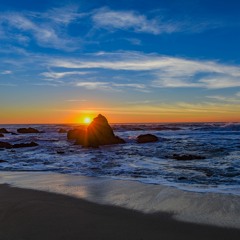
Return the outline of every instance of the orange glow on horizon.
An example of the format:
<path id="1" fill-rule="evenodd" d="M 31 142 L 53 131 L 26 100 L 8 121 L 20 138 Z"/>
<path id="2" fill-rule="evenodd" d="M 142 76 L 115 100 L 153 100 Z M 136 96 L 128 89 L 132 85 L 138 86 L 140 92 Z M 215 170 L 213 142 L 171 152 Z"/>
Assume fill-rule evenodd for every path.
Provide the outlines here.
<path id="1" fill-rule="evenodd" d="M 8 108 L 2 109 L 0 121 L 0 124 L 63 124 L 83 124 L 87 126 L 96 117 L 100 114 L 104 115 L 107 119 L 109 123 L 148 123 L 193 122 L 240 122 L 240 114 L 239 116 L 240 109 L 238 105 L 226 106 L 222 105 L 216 106 L 206 106 L 200 107 L 196 106 L 186 106 L 180 108 L 170 105 L 159 108 L 154 108 L 150 106 L 124 107 L 117 107 L 115 108 L 111 107 L 99 108 L 101 107 L 91 108 L 73 109 L 69 108 L 63 109 L 40 108 Z"/>

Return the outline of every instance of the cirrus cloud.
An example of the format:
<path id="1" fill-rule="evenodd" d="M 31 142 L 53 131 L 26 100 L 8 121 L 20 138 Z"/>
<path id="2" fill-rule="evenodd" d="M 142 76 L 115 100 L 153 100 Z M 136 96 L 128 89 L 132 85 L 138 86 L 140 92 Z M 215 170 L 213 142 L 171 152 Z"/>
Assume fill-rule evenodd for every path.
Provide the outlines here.
<path id="1" fill-rule="evenodd" d="M 111 53 L 101 52 L 94 54 L 85 56 L 84 60 L 72 59 L 52 59 L 49 64 L 54 67 L 69 69 L 106 69 L 114 71 L 129 71 L 137 73 L 138 72 L 145 71 L 146 78 L 151 79 L 150 85 L 153 87 L 166 87 L 170 88 L 189 87 L 196 87 L 214 89 L 236 87 L 240 87 L 240 67 L 236 65 L 231 65 L 220 63 L 216 61 L 200 60 L 194 60 L 176 57 L 163 56 L 156 54 L 146 54 L 138 52 L 121 52 Z"/>

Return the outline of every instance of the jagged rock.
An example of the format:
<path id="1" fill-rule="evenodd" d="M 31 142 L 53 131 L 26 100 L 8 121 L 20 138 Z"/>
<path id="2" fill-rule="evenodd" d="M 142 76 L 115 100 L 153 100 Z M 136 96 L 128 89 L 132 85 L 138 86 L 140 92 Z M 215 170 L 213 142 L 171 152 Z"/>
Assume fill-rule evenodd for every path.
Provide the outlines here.
<path id="1" fill-rule="evenodd" d="M 188 154 L 185 155 L 173 154 L 172 158 L 176 160 L 201 160 L 206 158 L 203 156 L 194 155 Z"/>
<path id="2" fill-rule="evenodd" d="M 0 133 L 11 133 L 7 131 L 8 130 L 4 128 L 0 128 Z"/>
<path id="3" fill-rule="evenodd" d="M 21 143 L 12 145 L 12 148 L 18 148 L 33 147 L 38 146 L 38 144 L 34 142 L 30 142 L 32 143 Z"/>
<path id="4" fill-rule="evenodd" d="M 140 143 L 144 143 L 155 142 L 159 140 L 157 136 L 150 134 L 142 134 L 144 135 L 139 135 L 137 138 L 137 142 Z"/>
<path id="5" fill-rule="evenodd" d="M 20 128 L 16 130 L 18 131 L 16 132 L 25 134 L 28 133 L 39 133 L 41 132 L 37 130 L 37 129 L 29 127 L 30 128 Z"/>
<path id="6" fill-rule="evenodd" d="M 4 142 L 0 142 L 0 148 L 4 148 L 8 149 L 12 148 L 12 145 L 10 143 Z"/>
<path id="7" fill-rule="evenodd" d="M 100 147 L 98 146 L 103 145 L 120 144 L 125 143 L 125 141 L 117 136 L 115 136 L 113 131 L 107 120 L 103 115 L 99 114 L 92 122 L 88 127 L 86 130 L 72 130 L 68 132 L 68 139 L 76 139 L 76 144 L 81 145 L 85 147 Z"/>
<path id="8" fill-rule="evenodd" d="M 92 122 L 88 127 L 87 130 L 87 146 L 92 147 L 97 147 L 100 145 L 104 145 L 117 144 L 124 143 L 126 142 L 122 139 L 114 135 L 114 133 L 110 125 L 109 125 L 107 120 L 103 115 L 99 114 Z"/>
<path id="9" fill-rule="evenodd" d="M 1 133 L 0 132 L 0 137 L 4 137 L 5 136 Z"/>

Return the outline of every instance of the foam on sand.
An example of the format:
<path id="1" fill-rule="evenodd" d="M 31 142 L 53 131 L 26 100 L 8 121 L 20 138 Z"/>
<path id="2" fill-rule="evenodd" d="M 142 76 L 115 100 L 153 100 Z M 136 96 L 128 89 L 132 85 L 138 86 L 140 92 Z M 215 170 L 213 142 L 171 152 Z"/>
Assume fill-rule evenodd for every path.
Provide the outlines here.
<path id="1" fill-rule="evenodd" d="M 228 194 L 206 193 L 200 193 L 184 191 L 171 187 L 159 185 L 144 184 L 132 181 L 114 180 L 102 178 L 79 176 L 74 176 L 70 175 L 53 173 L 15 172 L 1 172 L 0 179 L 0 183 L 6 183 L 17 187 L 33 189 L 46 191 L 64 194 L 80 198 L 97 203 L 103 204 L 114 205 L 137 210 L 147 213 L 153 213 L 158 211 L 172 213 L 176 219 L 189 222 L 209 224 L 214 225 L 228 227 L 240 228 L 240 196 Z"/>

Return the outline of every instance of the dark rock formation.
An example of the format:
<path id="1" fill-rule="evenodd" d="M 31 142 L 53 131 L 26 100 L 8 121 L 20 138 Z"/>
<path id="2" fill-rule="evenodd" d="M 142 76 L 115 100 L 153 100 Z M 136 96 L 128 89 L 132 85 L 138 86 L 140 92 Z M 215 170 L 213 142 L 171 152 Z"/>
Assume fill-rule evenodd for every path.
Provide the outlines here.
<path id="1" fill-rule="evenodd" d="M 13 145 L 9 143 L 5 142 L 0 142 L 0 148 L 4 148 L 8 149 L 17 148 L 34 147 L 39 145 L 38 144 L 34 142 L 29 143 L 25 143 L 13 144 Z"/>
<path id="2" fill-rule="evenodd" d="M 178 177 L 178 180 L 181 180 L 179 181 L 183 180 L 187 180 L 187 178 L 185 177 Z"/>
<path id="3" fill-rule="evenodd" d="M 2 160 L 0 158 L 0 163 L 3 163 L 8 161 Z"/>
<path id="4" fill-rule="evenodd" d="M 9 132 L 4 128 L 0 128 L 0 133 L 11 133 Z"/>
<path id="5" fill-rule="evenodd" d="M 77 129 L 71 130 L 68 133 L 68 139 L 76 139 L 76 144 L 81 145 L 85 147 L 99 147 L 100 145 L 104 145 L 119 144 L 124 143 L 126 142 L 122 139 L 114 135 L 114 133 L 106 118 L 100 114 L 92 121 L 92 122 L 88 127 L 86 130 L 81 130 Z"/>
<path id="6" fill-rule="evenodd" d="M 10 143 L 4 142 L 0 142 L 0 148 L 4 148 L 8 149 L 12 148 L 12 145 Z"/>
<path id="7" fill-rule="evenodd" d="M 1 133 L 0 132 L 0 137 L 4 137 L 5 136 Z"/>
<path id="8" fill-rule="evenodd" d="M 37 130 L 37 129 L 29 127 L 30 128 L 20 128 L 16 130 L 18 131 L 16 132 L 25 134 L 28 133 L 39 133 L 41 132 Z"/>
<path id="9" fill-rule="evenodd" d="M 67 133 L 67 130 L 66 129 L 60 128 L 58 132 L 59 133 Z"/>
<path id="10" fill-rule="evenodd" d="M 66 152 L 62 151 L 57 151 L 57 154 L 64 154 Z"/>
<path id="11" fill-rule="evenodd" d="M 33 147 L 38 146 L 38 144 L 34 142 L 30 142 L 32 143 L 21 143 L 12 145 L 12 148 L 18 148 Z"/>
<path id="12" fill-rule="evenodd" d="M 176 160 L 201 160 L 206 158 L 203 156 L 194 155 L 188 154 L 185 155 L 173 154 L 172 158 Z"/>
<path id="13" fill-rule="evenodd" d="M 146 134 L 142 135 L 139 135 L 137 138 L 137 142 L 140 143 L 144 143 L 155 142 L 159 140 L 157 136 L 150 134 Z"/>
<path id="14" fill-rule="evenodd" d="M 114 135 L 114 133 L 110 125 L 109 125 L 107 120 L 103 115 L 99 114 L 92 122 L 88 127 L 87 130 L 87 146 L 92 147 L 97 147 L 100 145 L 104 145 L 117 144 L 124 143 L 126 142 L 122 139 Z"/>
<path id="15" fill-rule="evenodd" d="M 86 133 L 86 131 L 81 129 L 72 129 L 74 130 L 69 130 L 67 134 L 68 141 L 69 140 L 76 140 L 80 138 L 80 139 L 84 137 Z"/>

